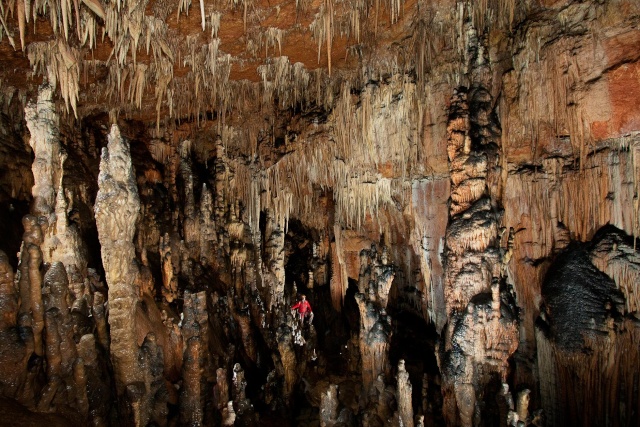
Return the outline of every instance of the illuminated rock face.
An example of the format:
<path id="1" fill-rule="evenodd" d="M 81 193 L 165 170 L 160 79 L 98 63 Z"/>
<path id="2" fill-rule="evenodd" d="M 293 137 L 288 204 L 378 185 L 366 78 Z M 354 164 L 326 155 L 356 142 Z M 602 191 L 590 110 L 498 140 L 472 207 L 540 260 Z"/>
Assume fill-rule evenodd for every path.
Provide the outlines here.
<path id="1" fill-rule="evenodd" d="M 23 406 L 42 424 L 61 416 L 65 425 L 321 425 L 412 426 L 543 425 L 638 425 L 639 264 L 640 201 L 640 80 L 640 6 L 637 1 L 401 1 L 165 2 L 157 0 L 42 2 L 0 0 L 0 397 L 0 425 L 5 401 Z M 305 294 L 314 315 L 303 319 L 289 308 Z"/>
<path id="2" fill-rule="evenodd" d="M 128 143 L 121 137 L 119 128 L 114 124 L 109 135 L 109 143 L 102 153 L 99 181 L 99 190 L 96 197 L 95 212 L 106 282 L 109 290 L 109 320 L 111 340 L 110 350 L 113 363 L 116 382 L 120 395 L 130 385 L 141 381 L 142 377 L 137 358 L 138 348 L 136 337 L 135 311 L 138 298 L 138 290 L 135 284 L 139 271 L 135 263 L 136 257 L 133 241 L 140 208 L 140 204 L 132 166 Z"/>

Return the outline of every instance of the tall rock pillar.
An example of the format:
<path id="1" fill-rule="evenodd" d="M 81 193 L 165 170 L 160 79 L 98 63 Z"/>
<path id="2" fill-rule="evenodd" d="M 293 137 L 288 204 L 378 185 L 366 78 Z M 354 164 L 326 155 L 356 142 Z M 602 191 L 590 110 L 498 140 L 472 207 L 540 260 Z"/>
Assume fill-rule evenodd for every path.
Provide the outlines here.
<path id="1" fill-rule="evenodd" d="M 95 204 L 95 215 L 101 249 L 101 254 L 108 286 L 109 319 L 111 342 L 110 350 L 113 364 L 118 395 L 122 396 L 128 386 L 141 381 L 143 377 L 138 365 L 138 347 L 136 341 L 135 313 L 138 294 L 135 283 L 139 271 L 135 261 L 135 248 L 133 243 L 140 207 L 140 202 L 130 155 L 129 144 L 121 137 L 118 125 L 113 125 L 108 138 L 108 145 L 102 152 L 98 182 L 99 186 Z"/>
<path id="2" fill-rule="evenodd" d="M 489 165 L 498 165 L 500 129 L 492 109 L 491 70 L 486 53 L 486 43 L 471 24 L 466 23 L 466 36 L 470 86 L 458 88 L 452 98 L 447 129 L 447 151 L 450 169 L 451 187 L 449 218 L 445 240 L 445 295 L 448 323 L 444 333 L 444 344 L 439 362 L 443 377 L 443 414 L 448 425 L 473 426 L 482 421 L 490 424 L 491 420 L 482 420 L 489 405 L 485 388 L 497 378 L 504 383 L 507 378 L 509 358 L 518 346 L 518 321 L 513 309 L 514 303 L 507 289 L 503 265 L 506 252 L 500 245 L 499 228 L 501 201 L 498 194 L 490 188 L 491 176 L 498 172 Z"/>

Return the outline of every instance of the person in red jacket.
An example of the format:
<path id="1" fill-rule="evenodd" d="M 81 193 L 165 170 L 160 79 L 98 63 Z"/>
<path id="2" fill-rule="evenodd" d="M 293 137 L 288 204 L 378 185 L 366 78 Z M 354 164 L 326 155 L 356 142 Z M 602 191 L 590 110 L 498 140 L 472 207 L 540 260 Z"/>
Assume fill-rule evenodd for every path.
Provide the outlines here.
<path id="1" fill-rule="evenodd" d="M 301 294 L 301 300 L 291 307 L 292 310 L 297 310 L 300 317 L 300 323 L 304 323 L 305 318 L 309 318 L 309 323 L 311 323 L 313 316 L 312 309 L 310 303 L 306 300 L 306 296 Z"/>

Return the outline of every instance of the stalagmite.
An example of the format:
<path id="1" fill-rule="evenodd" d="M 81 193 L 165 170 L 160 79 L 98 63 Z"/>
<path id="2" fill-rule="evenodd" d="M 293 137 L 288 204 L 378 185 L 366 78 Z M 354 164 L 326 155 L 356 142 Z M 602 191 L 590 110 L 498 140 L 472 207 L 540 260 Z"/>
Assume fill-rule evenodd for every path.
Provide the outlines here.
<path id="1" fill-rule="evenodd" d="M 15 327 L 17 321 L 18 295 L 15 288 L 14 279 L 14 273 L 7 256 L 3 251 L 0 251 L 0 330 L 4 330 Z"/>
<path id="2" fill-rule="evenodd" d="M 181 390 L 180 401 L 180 415 L 182 422 L 192 425 L 202 424 L 204 419 L 205 401 L 208 397 L 207 390 L 209 386 L 208 379 L 215 375 L 211 364 L 211 360 L 208 352 L 209 320 L 207 308 L 207 297 L 204 291 L 196 293 L 185 291 L 184 296 L 184 308 L 181 328 L 184 350 L 182 370 L 185 381 Z M 222 395 L 224 402 L 226 404 L 226 397 Z"/>
<path id="3" fill-rule="evenodd" d="M 597 232 L 592 241 L 573 245 L 557 257 L 543 282 L 541 315 L 536 324 L 536 342 L 538 349 L 541 399 L 548 424 L 578 425 L 585 422 L 606 423 L 606 419 L 626 425 L 631 425 L 638 421 L 638 415 L 629 411 L 629 405 L 633 406 L 638 398 L 632 391 L 638 387 L 638 377 L 634 374 L 640 355 L 635 344 L 640 334 L 640 328 L 634 314 L 626 311 L 633 294 L 628 290 L 633 287 L 628 281 L 640 264 L 639 260 L 632 248 L 633 241 L 620 230 L 609 225 Z M 525 393 L 517 399 L 517 416 L 528 416 L 529 395 Z M 574 304 L 581 309 L 568 311 Z M 622 271 L 633 273 L 627 276 L 619 273 Z"/>
<path id="4" fill-rule="evenodd" d="M 38 218 L 43 234 L 43 241 L 40 245 L 44 262 L 49 263 L 56 261 L 63 263 L 72 284 L 76 285 L 83 282 L 86 275 L 87 261 L 86 247 L 80 236 L 78 228 L 75 224 L 70 224 L 68 218 L 69 208 L 63 184 L 64 164 L 68 156 L 61 144 L 59 119 L 53 100 L 53 89 L 47 85 L 39 87 L 37 103 L 30 102 L 25 109 L 25 117 L 31 136 L 29 143 L 33 150 L 35 157 L 32 167 L 34 182 L 32 192 L 34 199 L 32 213 Z"/>
<path id="5" fill-rule="evenodd" d="M 394 276 L 393 266 L 382 264 L 379 253 L 374 245 L 370 250 L 362 250 L 360 256 L 361 270 L 358 283 L 359 293 L 355 296 L 360 312 L 360 355 L 362 359 L 362 371 L 363 385 L 365 390 L 369 389 L 379 375 L 388 373 L 389 369 L 388 362 L 388 350 L 391 334 L 391 320 L 386 311 L 388 293 Z"/>
<path id="6" fill-rule="evenodd" d="M 320 427 L 331 427 L 335 425 L 337 421 L 338 411 L 338 386 L 335 384 L 330 384 L 326 392 L 322 392 L 320 407 Z"/>
<path id="7" fill-rule="evenodd" d="M 18 266 L 18 283 L 21 303 L 19 310 L 19 314 L 26 314 L 26 318 L 21 319 L 21 323 L 28 319 L 30 327 L 32 331 L 33 349 L 36 355 L 43 356 L 42 339 L 42 333 L 44 326 L 44 310 L 41 291 L 42 283 L 42 279 L 40 268 L 42 261 L 42 253 L 38 247 L 42 242 L 42 231 L 34 216 L 28 215 L 23 218 L 23 225 L 25 230 L 23 238 L 23 243 L 20 254 L 20 262 Z"/>
<path id="8" fill-rule="evenodd" d="M 187 425 L 202 425 L 204 417 L 204 393 L 201 373 L 203 368 L 203 354 L 204 350 L 199 336 L 193 336 L 186 341 L 186 345 L 183 368 L 183 376 L 184 380 L 180 400 L 180 412 L 181 422 Z"/>
<path id="9" fill-rule="evenodd" d="M 227 374 L 225 368 L 218 368 L 216 371 L 216 382 L 214 392 L 214 401 L 216 405 L 219 410 L 223 410 L 229 402 L 233 403 L 229 399 L 229 385 L 227 379 Z"/>
<path id="10" fill-rule="evenodd" d="M 234 405 L 237 409 L 237 416 L 244 417 L 248 416 L 252 410 L 252 406 L 246 395 L 246 388 L 247 384 L 244 372 L 239 363 L 235 363 L 233 369 L 233 376 L 232 380 L 233 386 L 233 401 Z"/>
<path id="11" fill-rule="evenodd" d="M 277 345 L 284 378 L 283 391 L 283 396 L 287 401 L 291 398 L 295 385 L 298 379 L 297 374 L 297 361 L 296 354 L 294 349 L 293 334 L 291 327 L 283 323 L 276 332 Z"/>
<path id="12" fill-rule="evenodd" d="M 530 390 L 526 389 L 518 394 L 516 406 L 518 417 L 522 422 L 526 423 L 529 418 L 529 414 L 528 410 L 530 399 Z"/>
<path id="13" fill-rule="evenodd" d="M 488 120 L 491 96 L 487 89 L 491 74 L 485 57 L 484 42 L 471 24 L 466 24 L 471 88 L 461 88 L 454 93 L 450 109 L 447 131 L 447 150 L 451 172 L 450 221 L 446 232 L 445 298 L 449 323 L 445 332 L 444 348 L 439 357 L 439 364 L 443 374 L 443 410 L 446 422 L 451 425 L 459 423 L 464 426 L 473 426 L 483 404 L 481 400 L 490 375 L 496 375 L 504 382 L 507 376 L 508 360 L 518 347 L 518 324 L 510 305 L 501 306 L 501 289 L 505 287 L 498 238 L 498 219 L 493 211 L 500 200 L 490 199 L 486 156 L 499 156 L 488 149 L 498 135 L 497 124 Z M 503 292 L 505 298 L 509 299 L 509 294 Z"/>
<path id="14" fill-rule="evenodd" d="M 200 240 L 200 250 L 201 258 L 206 260 L 209 263 L 213 262 L 212 256 L 215 252 L 215 246 L 217 237 L 216 232 L 216 226 L 214 220 L 214 205 L 213 196 L 210 190 L 205 183 L 203 185 L 200 202 L 199 218 Z"/>
<path id="15" fill-rule="evenodd" d="M 200 240 L 199 219 L 196 210 L 194 190 L 194 178 L 190 158 L 186 155 L 181 158 L 180 172 L 185 184 L 184 192 L 185 196 L 184 214 L 182 235 L 187 248 L 194 258 L 200 260 L 200 254 L 199 254 Z M 184 146 L 190 144 L 186 140 L 182 145 Z M 184 154 L 188 154 L 186 150 Z"/>
<path id="16" fill-rule="evenodd" d="M 172 240 L 168 232 L 160 239 L 160 251 L 162 266 L 163 296 L 167 302 L 171 303 L 176 299 L 178 291 L 178 279 L 174 269 L 171 247 Z"/>
<path id="17" fill-rule="evenodd" d="M 269 292 L 268 304 L 270 308 L 280 305 L 284 302 L 284 288 L 285 280 L 284 257 L 284 243 L 285 237 L 284 228 L 284 224 L 277 222 L 277 218 L 274 218 L 273 213 L 269 213 L 267 217 L 267 225 L 265 233 L 265 257 L 264 266 L 265 270 L 263 273 L 265 284 Z"/>
<path id="18" fill-rule="evenodd" d="M 401 426 L 410 427 L 414 427 L 414 422 L 412 400 L 412 386 L 409 379 L 409 375 L 405 368 L 405 364 L 404 360 L 400 360 L 398 365 L 397 384 L 397 391 L 398 413 Z"/>
<path id="19" fill-rule="evenodd" d="M 108 287 L 109 321 L 111 341 L 110 352 L 114 368 L 118 395 L 122 396 L 129 386 L 142 381 L 142 373 L 138 365 L 138 346 L 136 340 L 135 310 L 138 297 L 138 292 L 134 284 L 138 271 L 133 242 L 140 206 L 130 154 L 129 143 L 121 137 L 118 125 L 113 125 L 110 130 L 108 145 L 103 150 L 100 164 L 99 189 L 95 204 L 95 216 L 101 247 L 102 258 Z"/>
<path id="20" fill-rule="evenodd" d="M 58 262 L 51 265 L 44 277 L 43 290 L 42 289 L 45 310 L 46 348 L 47 365 L 49 378 L 59 377 L 64 381 L 73 374 L 73 365 L 77 357 L 76 346 L 73 336 L 73 326 L 68 304 L 69 293 L 68 289 L 69 285 L 67 275 L 63 265 Z"/>
<path id="21" fill-rule="evenodd" d="M 54 212 L 57 187 L 60 181 L 61 174 L 59 134 L 59 120 L 53 100 L 53 87 L 44 84 L 39 90 L 37 102 L 29 104 L 25 111 L 25 118 L 31 135 L 30 144 L 36 156 L 32 167 L 35 184 L 32 190 L 34 200 L 32 213 L 37 216 L 43 216 L 50 222 L 49 216 Z"/>
<path id="22" fill-rule="evenodd" d="M 19 302 L 18 295 L 14 282 L 14 273 L 7 256 L 3 251 L 0 251 L 0 333 L 2 345 L 0 347 L 0 391 L 5 395 L 12 396 L 16 396 L 23 372 L 16 368 L 21 366 L 25 357 L 25 353 L 28 347 L 22 342 L 19 331 L 16 327 L 17 323 L 18 305 Z M 31 356 L 27 353 L 26 358 Z"/>
<path id="23" fill-rule="evenodd" d="M 96 333 L 98 341 L 106 352 L 110 347 L 109 343 L 111 341 L 107 332 L 107 317 L 105 311 L 105 304 L 106 304 L 104 295 L 98 291 L 94 295 L 92 310 L 92 313 L 96 323 Z"/>

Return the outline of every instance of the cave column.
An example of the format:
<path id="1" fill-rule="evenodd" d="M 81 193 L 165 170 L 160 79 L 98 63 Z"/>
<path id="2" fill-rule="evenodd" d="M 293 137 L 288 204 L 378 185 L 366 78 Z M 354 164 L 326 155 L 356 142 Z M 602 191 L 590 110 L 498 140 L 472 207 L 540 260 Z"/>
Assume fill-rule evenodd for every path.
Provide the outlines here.
<path id="1" fill-rule="evenodd" d="M 458 87 L 452 98 L 447 129 L 447 152 L 449 161 L 451 185 L 449 220 L 445 237 L 445 299 L 448 324 L 444 332 L 444 345 L 439 356 L 439 363 L 443 376 L 443 414 L 448 425 L 472 426 L 483 416 L 478 409 L 485 405 L 477 399 L 485 395 L 484 388 L 492 376 L 498 376 L 502 382 L 506 381 L 507 361 L 518 345 L 518 324 L 507 304 L 502 311 L 500 287 L 504 282 L 504 250 L 500 247 L 498 211 L 500 207 L 499 192 L 490 186 L 491 178 L 502 174 L 498 166 L 489 169 L 488 164 L 499 165 L 500 130 L 492 112 L 491 71 L 486 54 L 486 41 L 470 23 L 466 23 L 465 32 L 470 88 Z"/>

